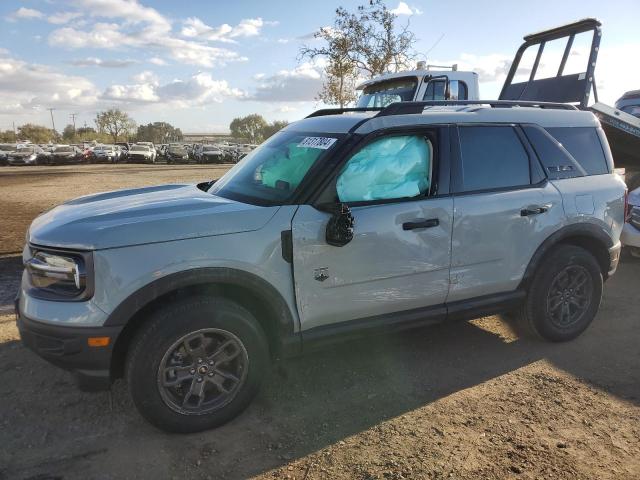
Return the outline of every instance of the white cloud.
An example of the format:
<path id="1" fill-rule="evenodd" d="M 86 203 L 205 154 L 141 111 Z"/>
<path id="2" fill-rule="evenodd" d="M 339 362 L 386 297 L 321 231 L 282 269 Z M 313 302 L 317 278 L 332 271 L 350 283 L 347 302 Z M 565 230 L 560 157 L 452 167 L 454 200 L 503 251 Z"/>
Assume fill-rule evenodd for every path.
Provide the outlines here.
<path id="1" fill-rule="evenodd" d="M 49 23 L 58 25 L 65 24 L 83 15 L 79 12 L 57 12 L 47 18 L 47 20 Z"/>
<path id="2" fill-rule="evenodd" d="M 290 102 L 311 101 L 316 98 L 322 87 L 322 66 L 318 63 L 305 62 L 291 70 L 282 70 L 270 76 L 261 76 L 256 79 L 261 82 L 256 88 L 254 94 L 246 98 L 258 101 L 277 101 Z"/>
<path id="3" fill-rule="evenodd" d="M 135 0 L 75 0 L 75 4 L 89 17 L 112 20 L 95 22 L 88 29 L 79 29 L 75 27 L 65 27 L 54 30 L 48 37 L 49 45 L 72 49 L 90 48 L 101 49 L 119 49 L 123 48 L 142 49 L 166 56 L 179 62 L 207 67 L 218 66 L 231 61 L 243 61 L 247 59 L 228 49 L 210 46 L 197 41 L 181 39 L 175 36 L 172 31 L 171 22 L 154 9 L 140 4 Z M 246 25 L 241 31 L 247 33 Z"/>
<path id="4" fill-rule="evenodd" d="M 166 66 L 168 63 L 164 60 L 161 58 L 157 57 L 153 57 L 149 59 L 149 63 L 159 66 Z"/>
<path id="5" fill-rule="evenodd" d="M 86 57 L 88 58 L 71 60 L 69 63 L 75 66 L 79 66 L 83 67 L 94 66 L 106 68 L 124 68 L 132 65 L 137 63 L 137 61 L 129 59 L 114 59 L 104 60 L 99 58 L 93 57 Z"/>
<path id="6" fill-rule="evenodd" d="M 190 17 L 183 22 L 182 35 L 189 38 L 198 38 L 210 41 L 214 41 L 230 43 L 235 43 L 235 38 L 244 37 L 251 37 L 259 35 L 263 26 L 268 24 L 272 25 L 277 22 L 266 22 L 261 18 L 251 18 L 241 20 L 239 24 L 234 27 L 226 23 L 213 28 L 196 17 Z"/>
<path id="7" fill-rule="evenodd" d="M 7 19 L 11 21 L 22 20 L 27 20 L 40 19 L 45 15 L 41 11 L 34 9 L 24 7 L 20 7 L 19 9 L 9 15 Z"/>
<path id="8" fill-rule="evenodd" d="M 22 113 L 49 107 L 64 108 L 86 107 L 95 103 L 97 96 L 97 89 L 90 81 L 82 77 L 66 75 L 50 67 L 36 64 L 31 64 L 9 57 L 0 57 L 0 113 Z"/>
<path id="9" fill-rule="evenodd" d="M 115 101 L 133 104 L 140 103 L 158 103 L 175 108 L 186 108 L 222 102 L 226 98 L 241 98 L 245 96 L 244 92 L 238 89 L 231 88 L 225 80 L 215 80 L 210 73 L 198 73 L 184 80 L 177 79 L 165 84 L 161 85 L 151 72 L 144 72 L 134 77 L 134 84 L 126 85 L 113 85 L 107 88 L 100 98 L 107 101 Z"/>
<path id="10" fill-rule="evenodd" d="M 421 15 L 423 12 L 419 9 L 415 7 L 410 7 L 406 2 L 400 1 L 395 9 L 391 9 L 390 12 L 396 15 L 400 16 L 407 15 L 405 16 L 417 15 Z"/>

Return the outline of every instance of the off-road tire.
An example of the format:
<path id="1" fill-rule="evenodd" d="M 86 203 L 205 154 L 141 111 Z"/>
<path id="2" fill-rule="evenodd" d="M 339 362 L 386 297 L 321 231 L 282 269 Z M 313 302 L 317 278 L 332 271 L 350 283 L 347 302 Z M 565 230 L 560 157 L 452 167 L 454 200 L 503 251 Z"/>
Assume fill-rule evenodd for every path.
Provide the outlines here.
<path id="1" fill-rule="evenodd" d="M 249 404 L 258 391 L 262 380 L 266 373 L 269 360 L 268 346 L 264 332 L 252 314 L 240 305 L 227 299 L 197 296 L 171 303 L 153 313 L 132 341 L 127 358 L 126 377 L 134 404 L 142 416 L 155 426 L 165 431 L 179 433 L 189 433 L 210 429 L 226 423 L 241 413 Z M 196 413 L 186 414 L 174 410 L 163 398 L 159 369 L 161 364 L 176 341 L 189 334 L 204 329 L 217 329 L 222 332 L 228 332 L 242 343 L 248 358 L 244 379 L 231 401 L 216 410 L 200 414 Z"/>
<path id="2" fill-rule="evenodd" d="M 520 332 L 527 336 L 540 338 L 554 342 L 561 342 L 571 340 L 580 335 L 591 323 L 598 311 L 602 297 L 603 281 L 602 270 L 593 255 L 583 248 L 572 245 L 560 245 L 547 255 L 538 267 L 530 284 L 526 299 L 522 306 L 516 314 L 517 325 Z M 578 272 L 585 275 L 587 287 L 581 294 L 587 301 L 581 312 L 575 320 L 565 325 L 559 324 L 552 308 L 561 297 L 553 296 L 564 277 L 563 272 Z M 568 306 L 577 308 L 569 299 Z M 566 292 L 567 298 L 572 294 Z"/>

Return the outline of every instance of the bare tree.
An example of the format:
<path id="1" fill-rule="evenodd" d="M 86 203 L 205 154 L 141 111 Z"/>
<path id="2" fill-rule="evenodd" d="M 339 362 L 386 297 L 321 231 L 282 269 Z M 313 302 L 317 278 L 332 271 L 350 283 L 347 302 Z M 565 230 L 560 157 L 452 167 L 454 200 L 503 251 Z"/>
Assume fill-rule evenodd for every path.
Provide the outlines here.
<path id="1" fill-rule="evenodd" d="M 358 76 L 364 76 L 370 78 L 391 71 L 398 71 L 408 67 L 410 61 L 416 57 L 413 48 L 416 40 L 415 36 L 409 29 L 409 23 L 401 27 L 396 26 L 397 15 L 388 10 L 383 0 L 370 0 L 367 5 L 358 6 L 355 12 L 349 12 L 343 6 L 337 9 L 333 27 L 321 28 L 313 37 L 324 41 L 324 45 L 320 47 L 302 46 L 299 57 L 309 59 L 324 58 L 328 61 L 325 70 L 326 81 L 319 98 L 327 103 L 336 103 L 342 106 L 355 100 L 354 86 Z"/>

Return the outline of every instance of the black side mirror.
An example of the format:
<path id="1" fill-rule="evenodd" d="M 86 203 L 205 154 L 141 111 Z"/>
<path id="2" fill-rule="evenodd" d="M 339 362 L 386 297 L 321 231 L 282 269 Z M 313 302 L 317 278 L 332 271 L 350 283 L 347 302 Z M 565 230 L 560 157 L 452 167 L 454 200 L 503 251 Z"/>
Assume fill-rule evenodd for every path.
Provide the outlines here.
<path id="1" fill-rule="evenodd" d="M 326 228 L 326 240 L 329 245 L 341 247 L 347 244 L 353 239 L 354 229 L 353 229 L 355 221 L 350 209 L 346 204 L 339 203 L 331 207 L 330 213 L 332 214 Z"/>

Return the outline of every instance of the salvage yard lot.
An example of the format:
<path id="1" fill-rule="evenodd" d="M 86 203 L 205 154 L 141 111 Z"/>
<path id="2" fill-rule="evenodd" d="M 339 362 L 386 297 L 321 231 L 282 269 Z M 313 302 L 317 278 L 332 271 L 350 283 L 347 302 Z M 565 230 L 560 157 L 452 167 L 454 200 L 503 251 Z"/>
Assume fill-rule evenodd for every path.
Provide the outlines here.
<path id="1" fill-rule="evenodd" d="M 520 339 L 502 317 L 492 317 L 353 342 L 299 358 L 273 370 L 257 400 L 243 415 L 217 430 L 185 436 L 163 434 L 144 422 L 134 409 L 122 382 L 117 382 L 112 393 L 87 394 L 77 391 L 70 375 L 46 363 L 20 345 L 12 314 L 6 313 L 16 288 L 25 229 L 36 215 L 65 200 L 98 191 L 174 182 L 197 182 L 219 177 L 229 166 L 93 165 L 89 166 L 0 168 L 0 313 L 0 374 L 0 478 L 295 478 L 302 479 L 499 478 L 640 479 L 640 261 L 624 256 L 618 274 L 606 285 L 602 308 L 592 326 L 579 339 L 563 345 Z"/>

